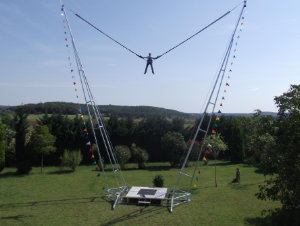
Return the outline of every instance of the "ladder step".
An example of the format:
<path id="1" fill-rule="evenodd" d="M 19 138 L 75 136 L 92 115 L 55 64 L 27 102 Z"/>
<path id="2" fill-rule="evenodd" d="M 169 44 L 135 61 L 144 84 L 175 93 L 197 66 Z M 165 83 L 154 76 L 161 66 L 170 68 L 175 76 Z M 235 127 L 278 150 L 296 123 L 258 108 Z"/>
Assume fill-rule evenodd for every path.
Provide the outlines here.
<path id="1" fill-rule="evenodd" d="M 181 173 L 181 174 L 191 178 L 193 177 L 189 175 L 182 172 Z"/>
<path id="2" fill-rule="evenodd" d="M 198 130 L 205 133 L 208 131 L 201 129 Z"/>
<path id="3" fill-rule="evenodd" d="M 210 104 L 215 105 L 215 103 L 211 102 L 209 102 Z"/>
<path id="4" fill-rule="evenodd" d="M 93 103 L 94 103 L 94 100 L 90 100 L 92 101 L 87 101 L 86 104 Z"/>

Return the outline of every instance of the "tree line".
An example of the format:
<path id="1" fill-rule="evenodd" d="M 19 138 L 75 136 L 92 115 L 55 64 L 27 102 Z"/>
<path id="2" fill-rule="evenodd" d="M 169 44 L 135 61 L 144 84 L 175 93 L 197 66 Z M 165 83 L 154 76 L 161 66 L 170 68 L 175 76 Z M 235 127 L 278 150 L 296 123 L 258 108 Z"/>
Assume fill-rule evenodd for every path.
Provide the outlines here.
<path id="1" fill-rule="evenodd" d="M 290 90 L 275 98 L 275 102 L 279 110 L 278 117 L 263 115 L 260 110 L 256 110 L 252 117 L 235 117 L 221 116 L 219 120 L 211 125 L 210 131 L 215 130 L 218 142 L 226 145 L 213 144 L 217 147 L 224 147 L 217 157 L 235 162 L 246 162 L 256 165 L 259 171 L 266 175 L 274 175 L 260 186 L 259 191 L 256 195 L 259 199 L 279 200 L 282 204 L 282 208 L 272 213 L 283 219 L 282 223 L 290 222 L 292 224 L 299 221 L 297 217 L 300 212 L 300 108 L 300 85 L 291 85 Z M 41 155 L 48 154 L 44 161 L 44 165 L 58 165 L 65 150 L 80 150 L 83 164 L 89 164 L 92 160 L 86 142 L 84 128 L 92 135 L 90 126 L 85 127 L 82 118 L 77 115 L 73 118 L 60 114 L 44 115 L 38 122 L 37 126 L 30 128 L 27 121 L 27 113 L 20 107 L 13 116 L 3 116 L 0 125 L 0 172 L 5 166 L 16 166 L 19 173 L 29 172 L 32 165 L 40 165 Z M 190 139 L 194 133 L 198 122 L 191 126 L 186 126 L 184 118 L 174 117 L 170 119 L 163 116 L 155 116 L 144 118 L 138 121 L 130 117 L 123 117 L 113 114 L 105 123 L 116 150 L 117 156 L 123 166 L 129 161 L 144 162 L 148 160 L 153 162 L 168 161 L 175 167 L 179 165 L 181 157 L 190 143 Z M 199 152 L 199 147 L 206 142 L 201 143 L 202 138 L 199 134 L 190 159 L 194 161 Z M 204 129 L 208 122 L 208 115 L 204 120 Z M 104 163 L 108 162 L 104 155 Z M 208 154 L 205 158 L 212 158 Z M 140 168 L 145 166 L 141 163 Z M 92 137 L 90 142 L 94 142 Z"/>

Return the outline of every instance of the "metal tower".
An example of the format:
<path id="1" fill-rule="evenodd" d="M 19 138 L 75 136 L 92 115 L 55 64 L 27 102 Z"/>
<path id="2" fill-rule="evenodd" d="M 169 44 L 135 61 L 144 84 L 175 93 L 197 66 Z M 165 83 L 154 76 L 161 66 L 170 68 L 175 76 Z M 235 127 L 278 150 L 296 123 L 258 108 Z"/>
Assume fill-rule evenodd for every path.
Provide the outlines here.
<path id="1" fill-rule="evenodd" d="M 113 209 L 126 193 L 128 188 L 124 179 L 119 165 L 115 155 L 114 149 L 111 142 L 103 121 L 99 107 L 97 106 L 89 85 L 82 63 L 77 50 L 72 32 L 66 12 L 64 6 L 61 1 L 61 10 L 64 16 L 71 39 L 72 46 L 80 80 L 81 85 L 87 109 L 90 123 L 92 128 L 94 140 L 97 147 L 97 151 L 99 158 L 101 166 L 102 164 L 102 160 L 105 156 L 109 162 L 112 170 L 114 179 L 114 183 L 108 185 L 108 181 L 106 179 L 106 192 L 108 193 L 106 197 L 114 202 Z M 107 175 L 104 170 L 104 168 L 102 165 L 102 172 L 107 179 Z M 103 147 L 101 151 L 100 147 Z"/>
<path id="2" fill-rule="evenodd" d="M 189 197 L 191 194 L 192 185 L 194 180 L 197 169 L 199 165 L 200 158 L 204 148 L 204 145 L 201 145 L 200 152 L 197 159 L 192 175 L 189 175 L 186 171 L 187 164 L 193 147 L 198 136 L 198 135 L 202 134 L 202 141 L 206 138 L 212 119 L 216 104 L 227 67 L 236 32 L 246 6 L 246 2 L 245 0 L 237 22 L 231 37 L 229 44 L 227 48 L 220 67 L 218 73 L 205 108 L 200 120 L 198 126 L 183 162 L 178 176 L 174 186 L 171 191 L 169 196 L 170 200 L 169 206 L 172 213 L 173 207 L 190 201 Z M 209 122 L 207 126 L 203 125 L 204 117 L 209 116 Z M 189 181 L 189 186 L 186 186 L 186 183 L 182 182 L 182 177 L 187 177 Z"/>

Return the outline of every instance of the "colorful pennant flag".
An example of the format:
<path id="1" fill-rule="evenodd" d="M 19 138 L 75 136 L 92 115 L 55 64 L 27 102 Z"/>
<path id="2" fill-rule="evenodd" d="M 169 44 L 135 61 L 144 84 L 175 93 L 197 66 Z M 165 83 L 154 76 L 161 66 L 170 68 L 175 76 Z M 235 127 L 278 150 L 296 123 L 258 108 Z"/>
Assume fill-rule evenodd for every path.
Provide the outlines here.
<path id="1" fill-rule="evenodd" d="M 195 185 L 194 183 L 193 188 L 196 189 L 197 187 L 196 183 Z"/>
<path id="2" fill-rule="evenodd" d="M 218 113 L 221 114 L 222 113 L 219 109 Z"/>
<path id="3" fill-rule="evenodd" d="M 216 134 L 216 131 L 214 130 L 212 130 L 212 134 Z"/>
<path id="4" fill-rule="evenodd" d="M 223 106 L 221 102 L 220 106 L 222 107 Z"/>
<path id="5" fill-rule="evenodd" d="M 209 155 L 211 153 L 207 150 L 206 149 L 205 154 Z"/>
<path id="6" fill-rule="evenodd" d="M 89 152 L 92 152 L 94 150 L 91 148 L 90 147 Z"/>
<path id="7" fill-rule="evenodd" d="M 205 156 L 203 157 L 203 161 L 206 161 L 207 160 Z"/>
<path id="8" fill-rule="evenodd" d="M 197 183 L 199 180 L 199 178 L 197 176 L 196 179 Z"/>
<path id="9" fill-rule="evenodd" d="M 90 146 L 91 144 L 90 140 L 89 142 L 86 143 L 87 146 Z"/>
<path id="10" fill-rule="evenodd" d="M 100 173 L 99 174 L 98 172 L 97 177 L 100 177 Z"/>
<path id="11" fill-rule="evenodd" d="M 221 119 L 218 117 L 216 117 L 216 121 L 219 121 Z"/>
<path id="12" fill-rule="evenodd" d="M 91 157 L 93 160 L 95 158 L 93 153 Z"/>
<path id="13" fill-rule="evenodd" d="M 229 83 L 226 83 L 226 86 L 229 86 Z"/>
<path id="14" fill-rule="evenodd" d="M 84 127 L 83 132 L 87 132 L 87 128 L 85 128 Z"/>

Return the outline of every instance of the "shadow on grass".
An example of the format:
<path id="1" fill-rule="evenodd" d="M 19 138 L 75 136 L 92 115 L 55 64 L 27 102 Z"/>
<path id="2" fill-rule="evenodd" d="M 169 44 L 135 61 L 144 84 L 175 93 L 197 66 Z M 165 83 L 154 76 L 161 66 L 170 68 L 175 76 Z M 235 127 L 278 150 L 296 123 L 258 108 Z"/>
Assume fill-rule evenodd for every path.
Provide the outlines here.
<path id="1" fill-rule="evenodd" d="M 0 221 L 1 219 L 4 220 L 14 220 L 24 223 L 22 219 L 24 218 L 31 217 L 33 216 L 31 215 L 26 216 L 24 215 L 16 215 L 14 216 L 6 216 L 0 217 Z"/>
<path id="2" fill-rule="evenodd" d="M 232 189 L 241 190 L 247 190 L 249 187 L 254 186 L 260 184 L 258 183 L 247 184 L 233 183 L 229 183 L 229 185 Z"/>
<path id="3" fill-rule="evenodd" d="M 23 177 L 29 175 L 27 174 L 18 174 L 15 172 L 6 172 L 8 173 L 4 173 L 0 174 L 0 180 L 1 178 L 14 177 Z"/>
<path id="4" fill-rule="evenodd" d="M 224 162 L 220 163 L 216 163 L 216 166 L 224 166 L 235 165 L 240 164 L 242 163 L 230 162 Z M 208 166 L 214 166 L 215 165 L 213 161 L 212 163 L 213 160 L 211 160 L 209 164 L 208 162 Z"/>
<path id="5" fill-rule="evenodd" d="M 155 215 L 160 213 L 162 209 L 166 209 L 166 207 L 152 206 L 143 206 L 145 207 L 141 207 L 141 209 L 133 211 L 134 212 L 129 213 L 117 218 L 101 224 L 101 226 L 107 226 L 116 224 L 124 222 L 131 219 L 143 216 L 146 218 L 151 218 Z"/>
<path id="6" fill-rule="evenodd" d="M 29 207 L 43 205 L 50 205 L 67 204 L 71 204 L 86 203 L 95 202 L 97 199 L 97 202 L 104 202 L 102 198 L 103 197 L 84 197 L 80 198 L 72 198 L 66 199 L 48 200 L 34 201 L 26 202 L 12 203 L 2 204 L 0 205 L 0 209 L 3 208 L 3 209 L 12 208 L 25 207 Z"/>
<path id="7" fill-rule="evenodd" d="M 150 167 L 146 167 L 145 170 L 152 171 L 160 171 L 171 170 L 172 168 L 176 169 L 176 168 L 169 166 L 148 166 Z"/>
<path id="8" fill-rule="evenodd" d="M 63 174 L 67 174 L 75 172 L 71 170 L 58 170 L 56 171 L 49 172 L 46 174 L 58 174 L 56 175 Z"/>

